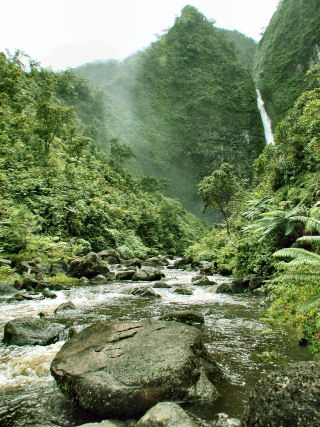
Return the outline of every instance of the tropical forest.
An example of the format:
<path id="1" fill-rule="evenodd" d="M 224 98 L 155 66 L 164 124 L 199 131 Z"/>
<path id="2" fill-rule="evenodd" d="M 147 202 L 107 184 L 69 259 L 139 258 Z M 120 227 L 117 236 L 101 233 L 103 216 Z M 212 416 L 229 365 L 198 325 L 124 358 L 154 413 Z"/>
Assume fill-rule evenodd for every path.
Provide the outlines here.
<path id="1" fill-rule="evenodd" d="M 172 25 L 150 45 L 121 61 L 112 59 L 92 62 L 59 72 L 46 68 L 22 51 L 0 52 L 0 384 L 0 425 L 6 427 L 70 427 L 186 427 L 207 426 L 228 427 L 315 427 L 320 425 L 320 4 L 318 0 L 281 0 L 259 43 L 239 32 L 220 28 L 192 5 L 186 5 Z"/>

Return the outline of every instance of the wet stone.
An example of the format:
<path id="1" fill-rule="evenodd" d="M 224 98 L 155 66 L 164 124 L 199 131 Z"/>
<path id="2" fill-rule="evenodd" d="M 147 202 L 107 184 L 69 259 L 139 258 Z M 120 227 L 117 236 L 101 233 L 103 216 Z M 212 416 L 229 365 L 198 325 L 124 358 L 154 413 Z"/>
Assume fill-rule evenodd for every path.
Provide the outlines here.
<path id="1" fill-rule="evenodd" d="M 51 365 L 51 372 L 62 392 L 83 408 L 105 417 L 130 418 L 141 416 L 150 408 L 161 401 L 212 402 L 219 396 L 212 382 L 220 377 L 220 370 L 202 343 L 200 332 L 197 328 L 177 322 L 166 322 L 152 319 L 138 322 L 114 322 L 98 323 L 83 330 L 64 345 L 55 357 Z"/>
<path id="2" fill-rule="evenodd" d="M 175 311 L 164 314 L 158 318 L 160 319 L 158 320 L 172 321 L 176 321 L 189 324 L 199 323 L 202 324 L 204 323 L 204 317 L 202 313 L 192 310 L 185 310 L 183 311 Z"/>

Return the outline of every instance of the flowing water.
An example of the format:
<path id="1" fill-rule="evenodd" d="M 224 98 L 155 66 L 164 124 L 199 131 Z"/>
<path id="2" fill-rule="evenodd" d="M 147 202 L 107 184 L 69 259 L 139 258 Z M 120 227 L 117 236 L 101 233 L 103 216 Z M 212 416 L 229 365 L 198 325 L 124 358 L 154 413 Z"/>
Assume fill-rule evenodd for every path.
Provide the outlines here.
<path id="1" fill-rule="evenodd" d="M 274 138 L 272 130 L 271 121 L 266 111 L 264 106 L 264 102 L 261 96 L 259 89 L 256 89 L 257 95 L 257 103 L 258 107 L 261 117 L 264 129 L 265 137 L 267 145 L 268 144 L 274 144 Z"/>
<path id="2" fill-rule="evenodd" d="M 193 414 L 201 425 L 206 426 L 214 425 L 215 414 L 225 411 L 229 416 L 239 418 L 251 387 L 270 370 L 276 369 L 284 363 L 311 359 L 307 350 L 298 346 L 298 339 L 294 332 L 289 329 L 270 326 L 263 318 L 265 311 L 262 297 L 243 295 L 226 295 L 213 293 L 215 286 L 199 287 L 192 286 L 191 279 L 195 272 L 165 269 L 167 283 L 174 286 L 170 289 L 155 289 L 163 297 L 158 300 L 129 295 L 134 286 L 150 286 L 150 283 L 133 283 L 126 282 L 92 286 L 75 287 L 68 291 L 55 292 L 59 296 L 54 300 L 25 301 L 1 305 L 0 318 L 2 332 L 5 322 L 18 317 L 37 316 L 40 311 L 50 316 L 59 304 L 71 300 L 79 310 L 68 312 L 68 322 L 83 327 L 102 320 L 139 320 L 160 315 L 173 310 L 191 309 L 203 312 L 206 324 L 198 327 L 201 331 L 205 345 L 221 367 L 228 379 L 219 390 L 221 398 L 211 406 L 189 405 L 185 409 Z M 28 346 L 24 347 L 0 345 L 0 425 L 4 427 L 13 427 L 36 426 L 42 427 L 75 426 L 88 422 L 102 420 L 74 406 L 61 394 L 50 374 L 50 363 L 63 344 L 62 341 L 49 346 Z M 176 287 L 185 285 L 194 291 L 192 296 L 184 296 L 173 293 Z M 221 276 L 214 276 L 215 281 L 227 281 Z"/>

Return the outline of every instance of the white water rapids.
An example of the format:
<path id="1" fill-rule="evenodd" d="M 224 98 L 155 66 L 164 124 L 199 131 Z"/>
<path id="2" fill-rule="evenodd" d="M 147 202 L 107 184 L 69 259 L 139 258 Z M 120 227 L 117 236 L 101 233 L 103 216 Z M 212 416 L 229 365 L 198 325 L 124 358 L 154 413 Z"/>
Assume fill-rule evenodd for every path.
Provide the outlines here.
<path id="1" fill-rule="evenodd" d="M 274 138 L 271 125 L 271 121 L 266 111 L 264 106 L 264 102 L 261 96 L 259 89 L 256 89 L 257 95 L 257 101 L 258 107 L 261 117 L 264 129 L 265 138 L 267 144 L 274 144 Z"/>

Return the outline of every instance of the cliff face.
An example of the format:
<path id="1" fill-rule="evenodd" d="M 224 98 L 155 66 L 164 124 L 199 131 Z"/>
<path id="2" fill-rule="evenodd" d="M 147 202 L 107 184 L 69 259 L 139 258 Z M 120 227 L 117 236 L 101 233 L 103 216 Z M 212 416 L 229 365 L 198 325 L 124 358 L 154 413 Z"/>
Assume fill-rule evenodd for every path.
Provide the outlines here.
<path id="1" fill-rule="evenodd" d="M 320 9 L 319 0 L 282 0 L 279 4 L 277 10 L 273 16 L 257 48 L 255 64 L 255 77 L 257 86 L 260 90 L 266 106 L 267 111 L 272 121 L 273 127 L 280 121 L 305 89 L 304 73 L 312 66 L 320 61 Z"/>

